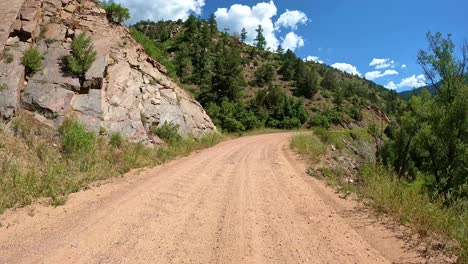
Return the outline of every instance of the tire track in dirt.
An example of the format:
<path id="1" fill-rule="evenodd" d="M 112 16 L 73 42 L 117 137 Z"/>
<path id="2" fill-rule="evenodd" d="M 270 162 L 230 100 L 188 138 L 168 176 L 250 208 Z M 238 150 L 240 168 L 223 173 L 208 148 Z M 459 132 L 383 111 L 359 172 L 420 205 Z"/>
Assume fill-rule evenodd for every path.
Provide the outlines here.
<path id="1" fill-rule="evenodd" d="M 325 189 L 319 189 L 304 173 L 305 164 L 296 158 L 288 148 L 288 142 L 291 132 L 240 138 L 224 142 L 214 147 L 155 168 L 146 170 L 138 175 L 133 173 L 98 187 L 72 195 L 66 206 L 54 208 L 37 205 L 15 211 L 11 211 L 0 217 L 0 221 L 4 224 L 0 229 L 0 263 L 373 263 L 391 263 L 396 255 L 405 253 L 402 248 L 394 247 L 393 253 L 379 251 L 379 247 L 371 243 L 386 243 L 382 240 L 371 240 L 342 214 L 343 209 L 324 196 Z M 31 209 L 36 212 L 34 216 L 30 216 Z M 387 240 L 400 246 L 395 240 Z"/>

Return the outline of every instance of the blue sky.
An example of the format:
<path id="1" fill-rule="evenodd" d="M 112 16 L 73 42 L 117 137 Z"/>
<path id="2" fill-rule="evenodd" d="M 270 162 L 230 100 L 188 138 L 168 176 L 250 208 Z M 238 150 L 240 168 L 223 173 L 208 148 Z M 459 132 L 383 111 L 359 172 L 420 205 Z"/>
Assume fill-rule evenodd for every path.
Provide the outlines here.
<path id="1" fill-rule="evenodd" d="M 419 49 L 428 47 L 425 36 L 427 31 L 450 33 L 456 45 L 460 46 L 463 40 L 468 37 L 468 0 L 447 0 L 443 1 L 427 0 L 397 0 L 389 1 L 367 0 L 290 0 L 262 1 L 244 0 L 118 0 L 130 6 L 134 19 L 147 18 L 155 20 L 184 18 L 193 12 L 207 18 L 212 12 L 217 14 L 221 29 L 228 28 L 232 32 L 238 32 L 239 28 L 246 27 L 253 38 L 255 24 L 262 24 L 266 29 L 271 46 L 283 43 L 294 49 L 297 55 L 303 58 L 310 56 L 319 57 L 314 59 L 350 72 L 358 73 L 378 83 L 393 89 L 404 90 L 423 85 L 424 79 L 416 58 Z M 139 9 L 146 11 L 146 17 Z M 374 66 L 369 66 L 374 59 Z"/>

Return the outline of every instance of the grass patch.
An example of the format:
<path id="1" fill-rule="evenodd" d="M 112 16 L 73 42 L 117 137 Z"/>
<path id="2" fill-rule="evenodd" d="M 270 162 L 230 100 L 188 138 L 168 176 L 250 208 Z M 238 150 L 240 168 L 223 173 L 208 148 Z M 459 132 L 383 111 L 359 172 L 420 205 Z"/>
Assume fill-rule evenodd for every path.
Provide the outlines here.
<path id="1" fill-rule="evenodd" d="M 372 207 L 379 211 L 384 212 L 392 216 L 397 220 L 403 223 L 410 224 L 416 231 L 422 235 L 427 235 L 429 232 L 438 234 L 459 241 L 462 247 L 460 255 L 460 263 L 468 263 L 468 207 L 465 201 L 461 201 L 456 205 L 452 207 L 445 207 L 442 198 L 434 200 L 430 198 L 430 196 L 425 188 L 424 178 L 420 177 L 415 181 L 410 183 L 398 178 L 395 174 L 386 168 L 380 165 L 366 165 L 361 168 L 359 175 L 357 188 L 359 196 L 370 199 Z"/>
<path id="2" fill-rule="evenodd" d="M 161 126 L 157 127 L 157 126 L 152 128 L 152 132 L 156 135 L 161 139 L 168 143 L 168 144 L 173 145 L 182 140 L 182 137 L 179 135 L 178 130 L 179 126 L 175 124 L 169 123 L 165 123 Z"/>
<path id="3" fill-rule="evenodd" d="M 372 163 L 361 166 L 355 182 L 351 184 L 346 182 L 344 172 L 339 166 L 332 168 L 323 167 L 316 170 L 310 168 L 306 171 L 309 175 L 322 178 L 326 183 L 336 188 L 339 193 L 345 197 L 354 192 L 378 212 L 386 213 L 399 222 L 410 225 L 417 232 L 423 236 L 430 234 L 437 234 L 448 239 L 453 239 L 461 243 L 461 249 L 450 249 L 460 256 L 459 263 L 468 263 L 468 204 L 466 200 L 462 200 L 450 207 L 445 206 L 442 198 L 433 200 L 426 186 L 425 177 L 421 176 L 411 183 L 399 178 L 390 170 L 381 165 Z M 293 136 L 290 142 L 291 148 L 310 158 L 311 165 L 317 162 L 317 156 L 324 153 L 327 145 L 334 145 L 339 149 L 338 143 L 344 139 L 350 141 L 358 139 L 371 142 L 372 138 L 365 129 L 336 131 L 315 128 L 314 133 L 304 133 Z"/>
<path id="4" fill-rule="evenodd" d="M 48 132 L 42 127 L 32 125 L 32 122 L 15 119 L 11 129 L 0 129 L 1 146 L 0 151 L 0 202 L 0 213 L 9 208 L 27 205 L 36 199 L 42 197 L 50 198 L 50 203 L 55 206 L 63 205 L 69 193 L 76 192 L 95 181 L 106 179 L 124 174 L 132 169 L 158 165 L 178 157 L 187 155 L 194 151 L 213 146 L 222 140 L 221 134 L 211 134 L 199 139 L 187 138 L 182 138 L 178 141 L 158 148 L 150 148 L 143 145 L 126 142 L 120 135 L 112 134 L 110 139 L 86 131 L 80 122 L 72 119 L 65 121 L 58 135 L 52 131 Z"/>
<path id="5" fill-rule="evenodd" d="M 301 154 L 306 155 L 310 160 L 313 163 L 318 161 L 320 156 L 326 152 L 326 146 L 322 142 L 314 133 L 310 132 L 303 132 L 305 133 L 300 133 L 293 136 L 290 141 L 290 147 L 295 150 Z"/>

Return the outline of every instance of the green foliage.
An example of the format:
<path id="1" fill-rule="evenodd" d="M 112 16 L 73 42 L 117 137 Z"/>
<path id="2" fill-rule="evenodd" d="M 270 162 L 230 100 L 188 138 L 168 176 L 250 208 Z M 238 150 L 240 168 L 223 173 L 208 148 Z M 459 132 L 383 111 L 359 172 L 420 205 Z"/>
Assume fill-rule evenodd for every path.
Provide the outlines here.
<path id="1" fill-rule="evenodd" d="M 341 112 L 340 112 L 335 109 L 326 109 L 320 113 L 317 113 L 311 117 L 310 124 L 313 126 L 317 126 L 325 128 L 329 128 L 332 124 L 335 125 L 341 125 L 343 118 Z"/>
<path id="2" fill-rule="evenodd" d="M 103 1 L 101 4 L 106 11 L 108 20 L 111 22 L 115 23 L 120 24 L 124 21 L 130 19 L 130 13 L 128 8 L 126 8 L 120 4 L 116 3 L 112 0 L 108 0 L 110 1 Z"/>
<path id="3" fill-rule="evenodd" d="M 263 33 L 263 29 L 261 25 L 258 25 L 258 28 L 256 29 L 257 35 L 254 41 L 254 45 L 260 50 L 265 50 L 267 45 L 267 42 L 265 37 Z"/>
<path id="4" fill-rule="evenodd" d="M 275 71 L 272 65 L 270 64 L 265 64 L 260 67 L 255 71 L 254 76 L 255 74 L 254 85 L 255 85 L 259 87 L 263 87 L 263 86 L 271 84 L 275 76 Z"/>
<path id="5" fill-rule="evenodd" d="M 326 154 L 326 146 L 317 137 L 314 133 L 311 132 L 307 133 L 300 133 L 293 136 L 290 141 L 290 147 L 300 153 L 307 156 L 310 160 L 310 162 L 314 163 L 318 161 L 321 155 Z"/>
<path id="6" fill-rule="evenodd" d="M 22 59 L 22 64 L 25 66 L 26 74 L 30 75 L 35 73 L 41 70 L 43 57 L 39 50 L 35 48 L 30 48 L 25 51 L 25 52 Z"/>
<path id="7" fill-rule="evenodd" d="M 359 184 L 357 187 L 359 195 L 370 200 L 373 207 L 392 216 L 400 222 L 411 224 L 419 233 L 424 235 L 430 232 L 434 232 L 447 237 L 458 240 L 461 244 L 461 264 L 468 260 L 468 215 L 468 208 L 465 201 L 461 200 L 456 200 L 453 204 L 453 206 L 448 208 L 444 206 L 444 196 L 435 196 L 429 191 L 427 186 L 431 184 L 428 180 L 427 175 L 419 174 L 414 181 L 409 182 L 399 177 L 385 167 L 378 165 L 366 165 L 360 171 L 358 180 Z"/>
<path id="8" fill-rule="evenodd" d="M 96 53 L 93 46 L 91 38 L 89 37 L 83 32 L 77 36 L 75 36 L 72 42 L 71 47 L 71 55 L 67 57 L 66 64 L 69 71 L 74 74 L 80 77 L 80 78 L 84 78 L 86 71 L 91 67 L 94 62 L 96 58 Z"/>
<path id="9" fill-rule="evenodd" d="M 317 72 L 315 70 L 311 69 L 305 69 L 302 71 L 298 71 L 297 74 L 296 81 L 297 91 L 298 95 L 303 96 L 309 99 L 313 98 L 313 97 L 318 91 L 320 87 L 319 80 L 319 76 Z M 302 60 L 299 64 L 303 64 Z"/>
<path id="10" fill-rule="evenodd" d="M 123 145 L 124 141 L 124 140 L 121 134 L 116 132 L 111 134 L 109 140 L 109 144 L 114 147 L 119 148 Z"/>
<path id="11" fill-rule="evenodd" d="M 219 50 L 216 61 L 214 62 L 213 75 L 211 82 L 211 86 L 209 90 L 205 90 L 201 95 L 202 103 L 215 102 L 219 104 L 223 101 L 227 100 L 235 102 L 239 100 L 243 94 L 243 86 L 246 84 L 243 76 L 243 70 L 241 62 L 240 51 L 237 47 L 228 45 L 225 43 L 218 44 L 218 50 Z"/>
<path id="12" fill-rule="evenodd" d="M 219 133 L 209 134 L 199 139 L 185 138 L 173 145 L 168 145 L 155 148 L 148 148 L 141 144 L 122 142 L 122 147 L 115 147 L 107 143 L 109 141 L 103 137 L 94 137 L 94 143 L 91 147 L 84 138 L 90 138 L 88 132 L 83 130 L 81 124 L 74 121 L 66 121 L 61 130 L 63 134 L 59 139 L 64 140 L 64 136 L 74 143 L 66 144 L 75 155 L 64 153 L 61 148 L 54 147 L 60 143 L 55 141 L 55 133 L 41 127 L 33 127 L 34 122 L 15 119 L 14 124 L 15 136 L 6 131 L 0 130 L 0 138 L 2 138 L 2 147 L 0 147 L 0 155 L 6 159 L 0 159 L 0 209 L 0 214 L 7 208 L 28 205 L 38 197 L 48 197 L 52 205 L 56 206 L 64 204 L 69 193 L 75 192 L 95 181 L 106 179 L 120 175 L 133 169 L 157 165 L 180 156 L 186 155 L 194 151 L 214 145 L 222 139 Z M 83 154 L 85 148 L 93 150 Z"/>
<path id="13" fill-rule="evenodd" d="M 352 107 L 350 111 L 350 114 L 351 118 L 352 118 L 357 121 L 362 121 L 363 119 L 363 115 L 361 110 L 355 107 Z"/>
<path id="14" fill-rule="evenodd" d="M 144 33 L 140 31 L 136 28 L 131 28 L 130 33 L 135 40 L 144 47 L 146 53 L 152 58 L 162 63 L 167 69 L 169 76 L 176 77 L 176 68 L 172 62 L 168 58 L 167 53 L 156 45 L 155 41 L 154 41 L 148 37 Z"/>
<path id="15" fill-rule="evenodd" d="M 281 46 L 276 54 L 243 43 L 247 37 L 246 30 L 238 36 L 230 36 L 224 32 L 219 32 L 213 16 L 206 20 L 191 15 L 185 22 L 162 21 L 158 22 L 144 21 L 138 23 L 130 30 L 137 41 L 142 44 L 149 55 L 166 66 L 170 76 L 178 80 L 193 93 L 220 129 L 231 131 L 242 131 L 260 127 L 283 128 L 294 128 L 305 124 L 305 112 L 317 113 L 308 124 L 316 123 L 325 127 L 336 125 L 348 126 L 352 118 L 363 120 L 359 110 L 371 105 L 377 108 L 390 111 L 389 116 L 403 108 L 396 94 L 391 95 L 386 89 L 364 79 L 337 71 L 323 64 L 311 62 L 305 62 L 289 50 L 284 53 Z M 284 96 L 269 89 L 252 89 L 248 85 L 261 87 L 279 86 L 278 90 L 284 90 Z M 269 99 L 279 104 L 275 106 L 262 100 L 268 94 Z M 263 35 L 263 29 L 259 28 L 256 35 Z M 295 97 L 305 97 L 303 100 L 291 99 Z M 228 109 L 221 109 L 224 104 Z M 258 68 L 252 72 L 253 66 Z"/>
<path id="16" fill-rule="evenodd" d="M 247 32 L 245 28 L 242 28 L 241 34 L 240 37 L 241 42 L 245 43 L 245 42 L 247 38 Z"/>
<path id="17" fill-rule="evenodd" d="M 94 134 L 87 131 L 82 123 L 76 119 L 72 119 L 68 118 L 63 123 L 59 129 L 60 136 L 61 136 L 63 151 L 67 154 L 71 154 L 86 155 L 93 151 L 94 146 L 96 138 Z"/>
<path id="18" fill-rule="evenodd" d="M 255 113 L 263 119 L 267 127 L 273 128 L 286 129 L 298 128 L 307 120 L 307 115 L 304 108 L 304 104 L 303 100 L 288 96 L 285 91 L 276 86 L 271 85 L 268 89 L 262 90 L 257 93 L 255 98 L 251 103 Z"/>
<path id="19" fill-rule="evenodd" d="M 161 126 L 154 127 L 152 128 L 152 132 L 160 138 L 171 145 L 182 140 L 182 137 L 179 135 L 178 130 L 179 126 L 175 124 L 166 122 Z"/>
<path id="20" fill-rule="evenodd" d="M 3 83 L 0 83 L 0 92 L 1 92 L 7 89 L 8 88 L 7 84 Z"/>
<path id="21" fill-rule="evenodd" d="M 295 73 L 296 65 L 298 61 L 298 59 L 294 53 L 289 48 L 283 56 L 283 62 L 279 72 L 282 76 L 284 80 L 293 80 Z"/>
<path id="22" fill-rule="evenodd" d="M 383 152 L 383 159 L 386 164 L 393 166 L 400 177 L 410 180 L 415 178 L 419 171 L 425 174 L 434 176 L 434 180 L 431 185 L 431 191 L 436 195 L 443 195 L 450 202 L 460 197 L 468 197 L 468 180 L 467 176 L 468 160 L 468 100 L 468 83 L 464 74 L 466 61 L 459 61 L 454 58 L 454 46 L 449 36 L 445 39 L 438 33 L 434 35 L 428 34 L 429 46 L 429 51 L 421 51 L 418 57 L 419 62 L 431 81 L 440 78 L 441 82 L 433 83 L 439 92 L 433 97 L 426 91 L 420 96 L 414 96 L 410 99 L 408 108 L 393 127 L 393 137 L 385 146 Z M 467 44 L 465 42 L 464 53 L 468 52 Z M 465 60 L 468 56 L 464 56 Z"/>

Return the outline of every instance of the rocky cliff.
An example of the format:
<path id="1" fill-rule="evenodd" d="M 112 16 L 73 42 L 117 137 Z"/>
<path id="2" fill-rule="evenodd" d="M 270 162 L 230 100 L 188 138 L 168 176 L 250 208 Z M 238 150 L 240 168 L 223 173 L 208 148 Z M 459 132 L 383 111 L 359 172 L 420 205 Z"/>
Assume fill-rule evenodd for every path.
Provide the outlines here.
<path id="1" fill-rule="evenodd" d="M 11 119 L 22 109 L 32 111 L 39 120 L 51 126 L 57 126 L 68 116 L 77 116 L 90 130 L 119 132 L 135 141 L 152 142 L 153 138 L 149 132 L 151 127 L 160 126 L 167 122 L 177 124 L 180 134 L 198 136 L 215 131 L 215 127 L 201 105 L 167 76 L 164 66 L 147 56 L 142 47 L 131 38 L 127 28 L 109 23 L 104 10 L 91 0 L 74 1 L 68 0 L 2 0 L 0 7 L 0 114 L 3 119 Z M 85 82 L 81 84 L 78 78 L 68 75 L 63 69 L 63 58 L 70 54 L 70 47 L 73 37 L 83 31 L 92 39 L 97 55 L 95 62 L 86 74 Z M 44 56 L 43 69 L 32 76 L 26 77 L 21 62 L 23 51 L 32 46 L 36 47 Z"/>

